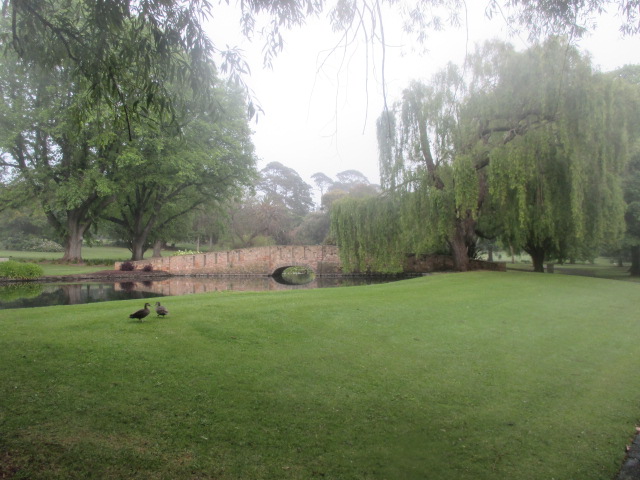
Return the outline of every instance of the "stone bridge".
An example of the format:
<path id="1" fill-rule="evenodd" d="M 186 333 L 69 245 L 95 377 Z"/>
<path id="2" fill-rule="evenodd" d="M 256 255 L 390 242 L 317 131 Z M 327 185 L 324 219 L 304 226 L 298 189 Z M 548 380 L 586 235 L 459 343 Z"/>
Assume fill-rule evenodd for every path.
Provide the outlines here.
<path id="1" fill-rule="evenodd" d="M 315 245 L 313 246 L 276 246 L 258 247 L 216 252 L 155 258 L 132 262 L 136 266 L 136 270 L 141 270 L 147 265 L 151 265 L 154 271 L 162 271 L 176 275 L 268 275 L 278 276 L 287 268 L 293 266 L 300 266 L 312 270 L 317 276 L 338 275 L 342 273 L 338 247 L 326 245 Z M 122 262 L 117 262 L 114 269 L 119 270 Z"/>
<path id="2" fill-rule="evenodd" d="M 300 266 L 311 270 L 318 276 L 342 275 L 342 270 L 338 247 L 327 245 L 307 245 L 305 246 L 276 246 L 258 247 L 206 253 L 155 258 L 133 262 L 137 270 L 141 270 L 147 265 L 151 265 L 153 271 L 163 271 L 173 275 L 246 275 L 279 276 L 287 267 Z M 443 255 L 418 255 L 408 254 L 402 271 L 407 274 L 416 274 L 440 271 L 453 271 L 453 261 L 451 257 Z M 471 270 L 489 270 L 506 271 L 506 264 L 502 262 L 491 262 L 472 260 L 469 266 Z M 116 262 L 115 269 L 120 270 L 121 262 Z"/>

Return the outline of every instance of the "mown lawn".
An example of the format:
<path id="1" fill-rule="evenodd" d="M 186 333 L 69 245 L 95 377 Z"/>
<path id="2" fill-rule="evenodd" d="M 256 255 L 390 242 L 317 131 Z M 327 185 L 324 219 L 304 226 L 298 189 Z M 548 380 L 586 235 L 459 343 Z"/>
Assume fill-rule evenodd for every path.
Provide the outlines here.
<path id="1" fill-rule="evenodd" d="M 126 260 L 131 258 L 131 252 L 125 248 L 113 247 L 84 247 L 82 250 L 82 258 L 88 260 L 103 259 L 112 262 Z M 0 257 L 6 257 L 18 260 L 22 259 L 35 260 L 59 260 L 63 258 L 63 253 L 57 252 L 38 252 L 7 250 L 0 250 Z"/>
<path id="2" fill-rule="evenodd" d="M 90 264 L 84 265 L 61 263 L 57 262 L 62 258 L 63 254 L 58 252 L 34 252 L 7 250 L 0 250 L 0 258 L 9 258 L 14 260 L 32 262 L 38 263 L 44 269 L 44 276 L 76 275 L 90 273 L 113 268 L 115 261 L 123 261 L 131 258 L 131 252 L 125 248 L 113 247 L 84 247 L 82 251 L 83 259 Z M 147 256 L 151 256 L 151 252 L 147 252 Z"/>
<path id="3" fill-rule="evenodd" d="M 436 275 L 383 285 L 284 292 L 207 294 L 164 298 L 171 316 L 136 322 L 126 316 L 143 305 L 138 301 L 1 311 L 0 325 L 0 477 L 40 479 L 123 478 L 156 479 L 558 479 L 613 479 L 640 418 L 640 376 L 635 372 L 640 355 L 638 299 L 639 284 L 573 276 L 478 272 Z"/>

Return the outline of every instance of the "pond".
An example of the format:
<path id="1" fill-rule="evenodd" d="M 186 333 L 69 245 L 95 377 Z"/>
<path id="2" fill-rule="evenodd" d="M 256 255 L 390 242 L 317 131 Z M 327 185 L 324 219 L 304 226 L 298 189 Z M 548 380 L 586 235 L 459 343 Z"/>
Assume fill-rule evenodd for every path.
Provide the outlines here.
<path id="1" fill-rule="evenodd" d="M 251 276 L 200 276 L 196 277 L 176 276 L 156 280 L 103 282 L 90 281 L 67 283 L 38 283 L 34 282 L 5 284 L 0 284 L 0 309 L 21 308 L 88 303 L 116 300 L 139 299 L 221 291 L 263 291 L 350 286 L 389 282 L 400 278 L 380 277 L 317 277 L 306 283 L 293 285 L 288 282 L 276 281 L 273 277 Z"/>

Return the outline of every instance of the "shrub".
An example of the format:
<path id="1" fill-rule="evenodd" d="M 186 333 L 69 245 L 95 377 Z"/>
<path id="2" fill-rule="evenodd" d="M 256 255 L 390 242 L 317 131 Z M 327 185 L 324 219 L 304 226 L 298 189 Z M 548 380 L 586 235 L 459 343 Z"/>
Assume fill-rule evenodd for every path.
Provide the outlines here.
<path id="1" fill-rule="evenodd" d="M 153 265 L 149 264 L 147 264 L 141 269 L 145 272 L 152 272 L 153 270 Z"/>
<path id="2" fill-rule="evenodd" d="M 46 252 L 63 252 L 64 248 L 59 244 L 51 240 L 46 239 L 33 235 L 19 233 L 6 237 L 1 243 L 2 246 L 7 249 L 21 251 Z"/>
<path id="3" fill-rule="evenodd" d="M 38 265 L 30 263 L 23 263 L 15 261 L 7 261 L 5 262 L 0 262 L 0 277 L 23 280 L 34 279 L 41 277 L 45 271 Z"/>
<path id="4" fill-rule="evenodd" d="M 127 262 L 123 262 L 120 266 L 120 270 L 123 271 L 134 271 L 136 267 L 135 266 L 131 261 L 125 261 Z"/>
<path id="5" fill-rule="evenodd" d="M 179 250 L 174 254 L 177 255 L 188 255 L 199 254 L 202 252 L 190 250 Z"/>
<path id="6" fill-rule="evenodd" d="M 51 240 L 34 238 L 25 243 L 24 249 L 25 251 L 42 252 L 63 252 L 64 248 L 56 242 Z"/>

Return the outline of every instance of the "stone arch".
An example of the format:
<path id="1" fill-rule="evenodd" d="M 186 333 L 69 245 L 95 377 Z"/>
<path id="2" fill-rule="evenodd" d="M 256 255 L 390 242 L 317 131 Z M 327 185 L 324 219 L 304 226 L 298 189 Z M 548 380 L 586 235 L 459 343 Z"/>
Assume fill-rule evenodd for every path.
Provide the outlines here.
<path id="1" fill-rule="evenodd" d="M 300 267 L 305 268 L 310 271 L 315 278 L 316 273 L 314 269 L 310 265 L 301 263 L 293 262 L 289 262 L 288 264 L 277 266 L 269 276 L 273 278 L 276 282 L 285 285 L 298 285 L 290 282 L 282 276 L 283 272 L 288 268 L 295 267 Z"/>
<path id="2" fill-rule="evenodd" d="M 282 273 L 288 268 L 295 267 L 302 267 L 307 269 L 315 274 L 316 274 L 315 269 L 308 264 L 301 263 L 295 262 L 289 262 L 283 265 L 276 266 L 272 272 L 269 276 L 276 277 L 276 276 L 281 277 Z"/>

